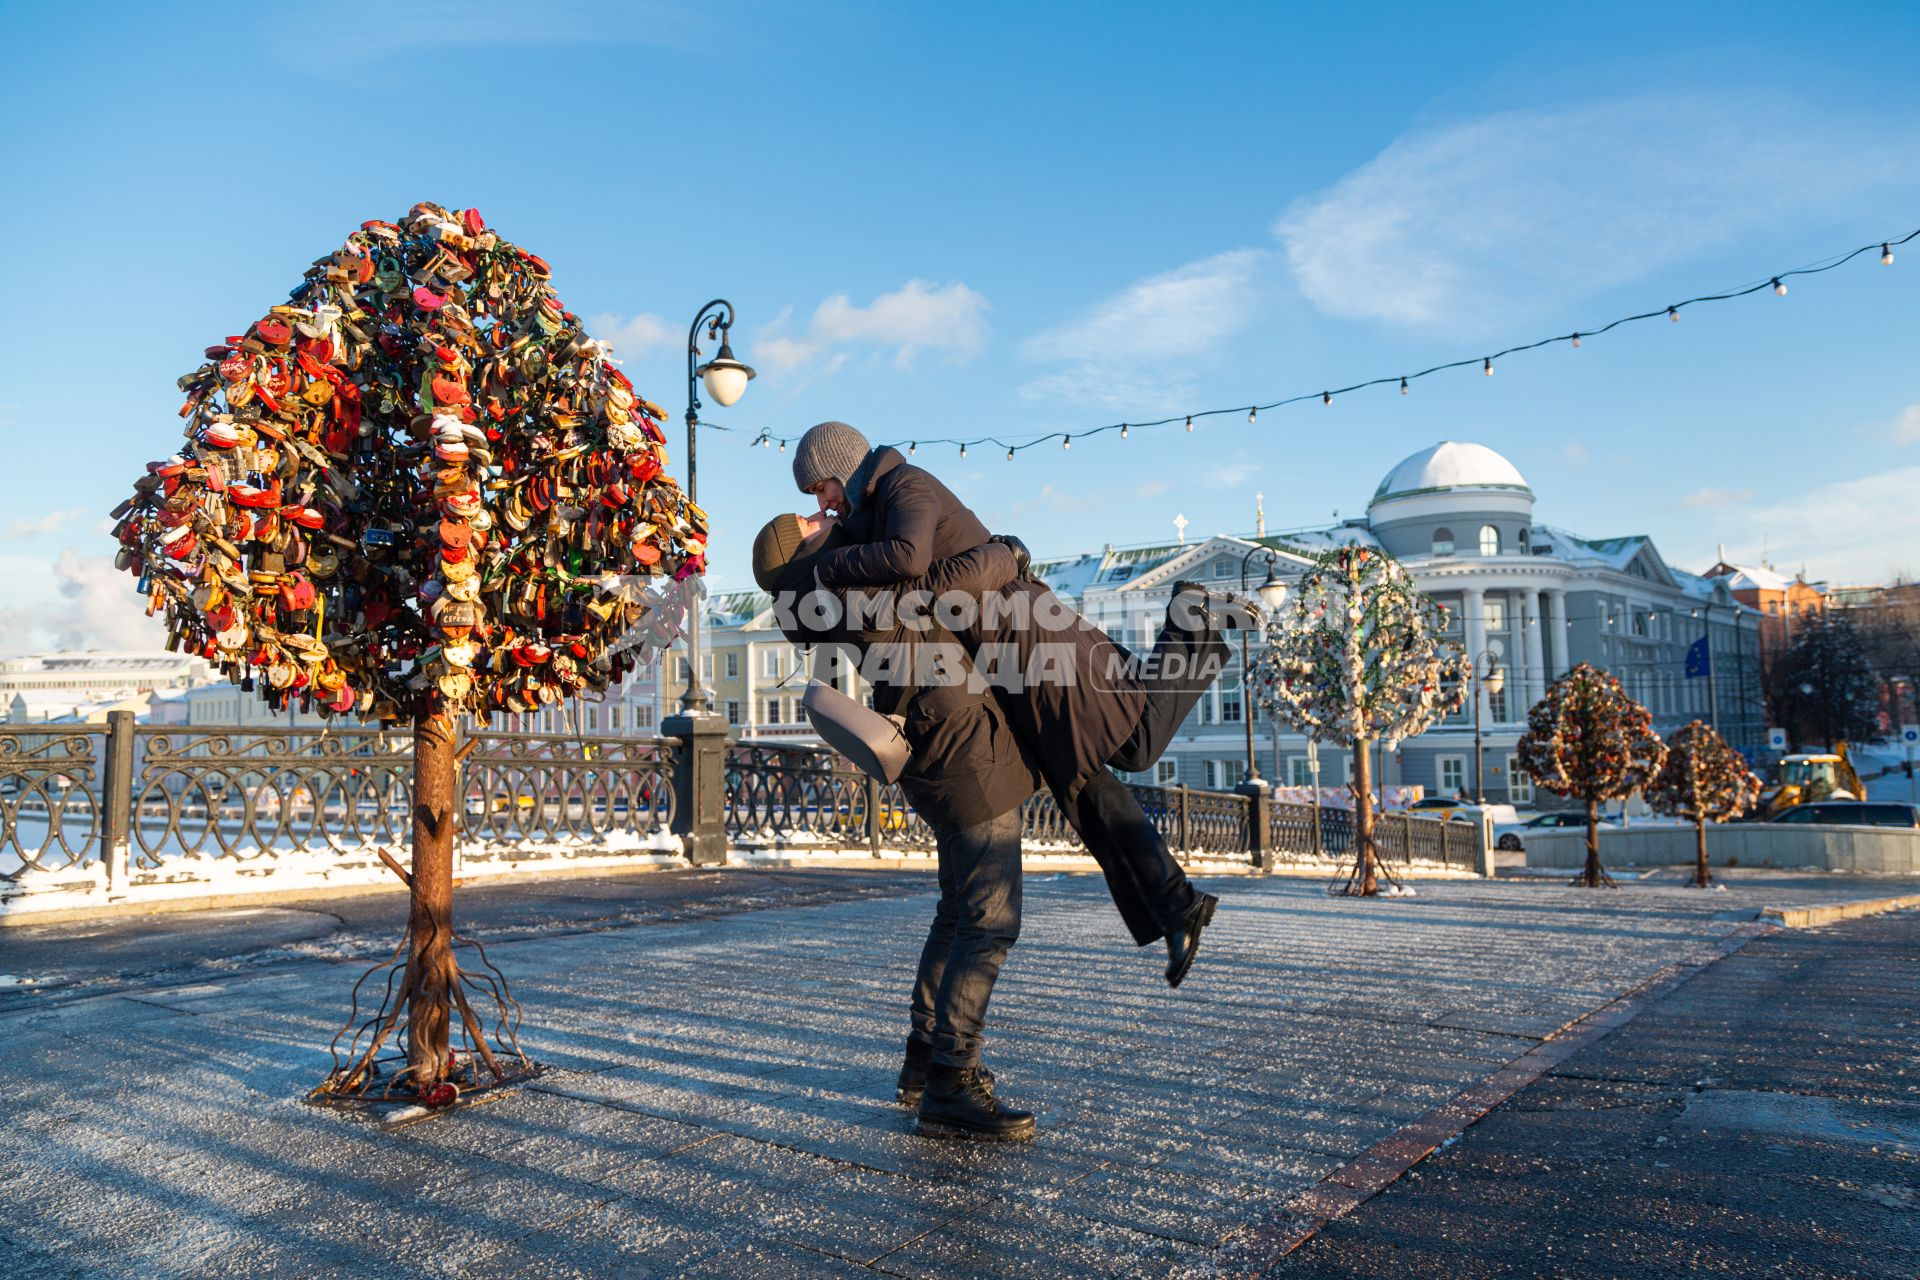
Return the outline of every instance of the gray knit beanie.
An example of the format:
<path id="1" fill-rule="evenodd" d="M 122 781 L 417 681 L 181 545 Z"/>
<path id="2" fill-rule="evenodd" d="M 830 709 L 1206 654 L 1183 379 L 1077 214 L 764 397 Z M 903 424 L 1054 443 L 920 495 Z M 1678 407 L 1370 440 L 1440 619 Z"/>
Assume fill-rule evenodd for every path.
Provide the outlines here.
<path id="1" fill-rule="evenodd" d="M 836 479 L 845 487 L 870 450 L 869 441 L 857 430 L 841 421 L 826 421 L 807 430 L 796 446 L 793 462 L 794 477 L 801 492 L 806 492 L 825 479 Z"/>

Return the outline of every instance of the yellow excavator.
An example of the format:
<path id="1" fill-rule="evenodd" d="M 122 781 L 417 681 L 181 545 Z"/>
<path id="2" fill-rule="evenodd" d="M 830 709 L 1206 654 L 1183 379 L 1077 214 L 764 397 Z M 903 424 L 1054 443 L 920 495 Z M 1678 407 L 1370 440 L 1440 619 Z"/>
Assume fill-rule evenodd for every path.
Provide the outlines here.
<path id="1" fill-rule="evenodd" d="M 1847 744 L 1840 741 L 1831 753 L 1795 753 L 1784 756 L 1774 767 L 1772 778 L 1761 793 L 1752 815 L 1763 822 L 1792 806 L 1826 800 L 1866 800 L 1866 789 L 1852 764 Z"/>

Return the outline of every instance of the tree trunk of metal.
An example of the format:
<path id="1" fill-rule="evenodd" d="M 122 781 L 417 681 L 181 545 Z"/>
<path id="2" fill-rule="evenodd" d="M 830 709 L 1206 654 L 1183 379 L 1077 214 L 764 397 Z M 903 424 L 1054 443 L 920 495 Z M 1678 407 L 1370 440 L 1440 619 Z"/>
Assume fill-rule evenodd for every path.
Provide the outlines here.
<path id="1" fill-rule="evenodd" d="M 1599 855 L 1598 826 L 1598 801 L 1590 797 L 1585 800 L 1586 812 L 1586 859 L 1579 881 L 1587 887 L 1599 887 L 1601 880 L 1601 865 Z"/>
<path id="2" fill-rule="evenodd" d="M 1374 816 L 1371 803 L 1372 771 L 1367 739 L 1359 739 L 1355 741 L 1354 768 L 1355 837 L 1358 861 L 1358 892 L 1365 897 L 1378 893 L 1377 874 L 1377 858 L 1374 843 Z"/>
<path id="3" fill-rule="evenodd" d="M 411 1083 L 423 1089 L 440 1081 L 448 1072 L 452 986 L 457 979 L 452 947 L 451 911 L 456 762 L 453 726 L 444 714 L 421 713 L 414 725 L 414 796 L 408 979 L 408 1055 Z"/>

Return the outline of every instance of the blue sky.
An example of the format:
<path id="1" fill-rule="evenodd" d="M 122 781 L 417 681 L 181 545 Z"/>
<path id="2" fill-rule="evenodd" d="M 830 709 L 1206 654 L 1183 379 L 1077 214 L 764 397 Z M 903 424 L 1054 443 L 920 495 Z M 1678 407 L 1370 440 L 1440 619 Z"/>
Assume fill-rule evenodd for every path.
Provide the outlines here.
<path id="1" fill-rule="evenodd" d="M 1920 226 L 1920 11 L 1905 5 L 1494 6 L 637 4 L 465 2 L 289 6 L 11 5 L 0 7 L 0 153 L 11 180 L 0 214 L 11 274 L 0 319 L 1 650 L 154 642 L 127 579 L 112 575 L 102 520 L 144 465 L 177 442 L 175 380 L 204 346 L 258 315 L 363 218 L 396 216 L 419 198 L 478 208 L 500 232 L 552 261 L 561 297 L 615 345 L 641 389 L 678 417 L 685 406 L 681 338 L 699 304 L 723 294 L 740 309 L 734 346 L 762 375 L 701 443 L 701 497 L 715 517 L 714 589 L 745 587 L 746 547 L 767 514 L 800 505 L 784 456 L 746 442 L 838 416 L 880 440 L 1045 432 L 1274 398 L 1459 358 L 1727 286 Z M 1716 549 L 1848 582 L 1920 570 L 1920 241 L 1890 269 L 1870 259 L 1771 293 L 1503 362 L 1493 379 L 1471 371 L 1291 410 L 1022 453 L 919 451 L 989 522 L 1048 554 L 1172 537 L 1177 513 L 1196 535 L 1250 530 L 1257 491 L 1275 530 L 1355 514 L 1398 458 L 1444 437 L 1479 440 L 1510 456 L 1539 493 L 1538 518 L 1591 535 L 1650 533 L 1676 565 L 1704 569 Z"/>

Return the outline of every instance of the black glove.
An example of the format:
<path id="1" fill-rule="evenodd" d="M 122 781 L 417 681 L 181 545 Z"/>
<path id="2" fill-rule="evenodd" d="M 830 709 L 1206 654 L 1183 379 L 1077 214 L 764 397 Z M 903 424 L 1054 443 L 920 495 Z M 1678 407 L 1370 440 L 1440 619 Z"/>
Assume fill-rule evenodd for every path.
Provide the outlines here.
<path id="1" fill-rule="evenodd" d="M 1027 547 L 1019 537 L 1012 535 L 992 535 L 989 540 L 1006 546 L 1014 553 L 1016 568 L 1016 579 L 1032 579 L 1031 563 L 1032 557 Z"/>

